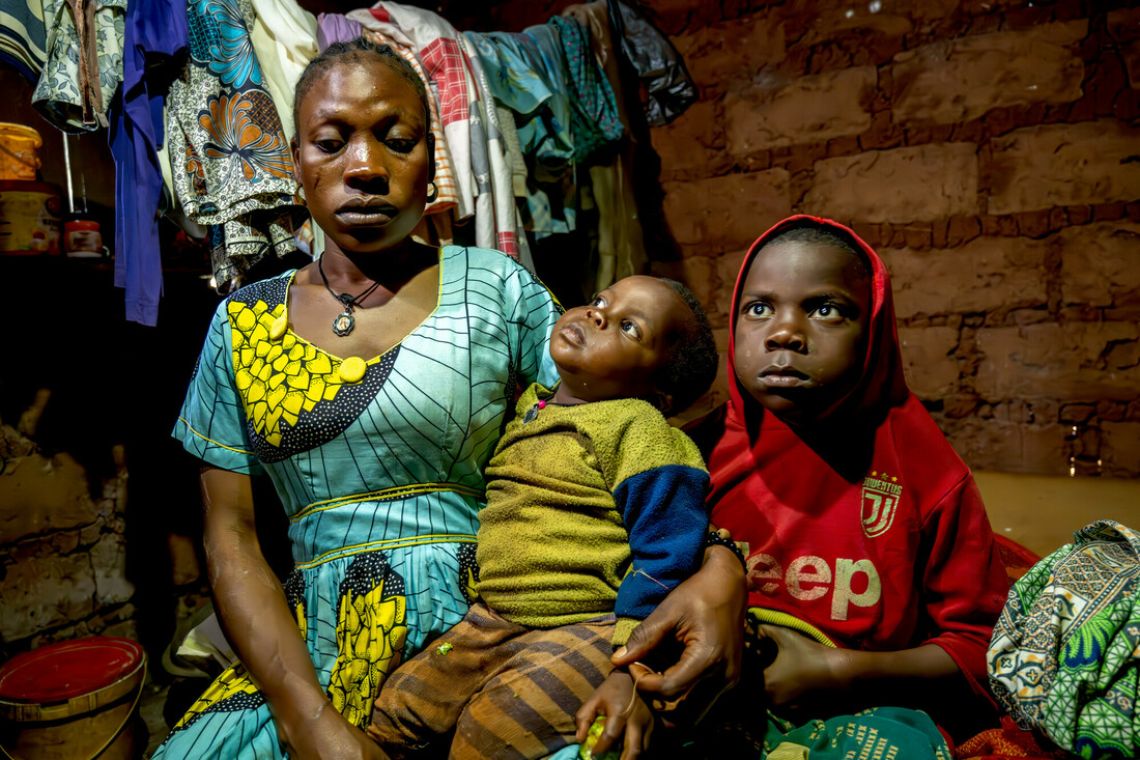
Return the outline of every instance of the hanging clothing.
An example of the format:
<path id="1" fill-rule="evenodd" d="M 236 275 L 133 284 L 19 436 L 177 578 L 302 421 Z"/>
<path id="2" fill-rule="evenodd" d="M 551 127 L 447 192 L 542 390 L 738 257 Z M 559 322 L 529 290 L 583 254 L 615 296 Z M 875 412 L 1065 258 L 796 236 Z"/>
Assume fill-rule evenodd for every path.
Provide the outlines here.
<path id="1" fill-rule="evenodd" d="M 510 173 L 510 189 L 514 200 L 512 204 L 515 235 L 515 240 L 519 250 L 519 261 L 530 271 L 535 272 L 535 267 L 524 221 L 520 212 L 518 200 L 525 200 L 528 194 L 527 185 L 527 171 L 525 159 L 522 153 L 515 124 L 514 112 L 494 100 L 493 95 L 488 95 L 488 102 L 495 102 L 495 110 Z M 473 45 L 469 48 L 469 55 L 473 63 L 478 56 Z M 480 82 L 485 85 L 490 93 L 485 71 L 480 78 Z M 481 59 L 479 65 L 481 70 L 482 66 Z"/>
<path id="2" fill-rule="evenodd" d="M 683 59 L 666 36 L 635 10 L 620 0 L 607 0 L 608 10 L 615 37 L 619 41 L 622 53 L 632 66 L 641 84 L 646 121 L 651 126 L 662 126 L 674 120 L 698 99 L 698 93 L 685 67 Z"/>
<path id="3" fill-rule="evenodd" d="M 728 353 L 730 401 L 690 431 L 707 453 L 711 477 L 710 520 L 748 547 L 749 605 L 806 621 L 841 647 L 875 651 L 894 651 L 931 643 L 940 647 L 954 660 L 983 706 L 993 703 L 988 695 L 985 655 L 992 629 L 1009 586 L 979 492 L 969 471 L 904 380 L 888 273 L 878 255 L 846 228 L 828 220 L 796 215 L 781 222 L 757 239 L 744 260 L 733 292 Z M 756 252 L 776 233 L 815 221 L 855 240 L 872 273 L 872 300 L 861 376 L 839 411 L 830 418 L 828 440 L 844 443 L 842 450 L 824 454 L 772 413 L 765 412 L 740 385 L 732 369 L 736 350 L 735 332 L 743 286 Z"/>
<path id="4" fill-rule="evenodd" d="M 293 112 L 295 86 L 306 66 L 318 53 L 316 36 L 317 22 L 314 16 L 300 7 L 295 0 L 253 0 L 254 21 L 250 29 L 250 39 L 265 79 L 265 85 L 275 106 L 286 137 L 291 139 L 294 135 Z"/>
<path id="5" fill-rule="evenodd" d="M 322 13 L 317 16 L 317 41 L 318 49 L 322 52 L 331 45 L 338 42 L 347 42 L 359 38 L 363 28 L 359 22 L 352 20 L 341 14 Z"/>
<path id="6" fill-rule="evenodd" d="M 210 225 L 209 237 L 214 278 L 219 292 L 227 292 L 239 284 L 248 268 L 269 253 L 282 256 L 295 250 L 294 230 L 306 213 L 295 202 L 297 190 L 290 148 L 248 33 L 247 19 L 253 16 L 249 0 L 196 0 L 187 5 L 190 58 L 184 76 L 173 83 L 167 107 L 167 134 L 175 167 L 173 179 L 179 201 L 188 216 L 198 224 Z"/>
<path id="7" fill-rule="evenodd" d="M 64 131 L 91 131 L 108 126 L 107 112 L 112 98 L 123 79 L 124 32 L 127 0 L 44 0 L 44 19 L 47 30 L 46 61 L 31 100 L 48 121 Z"/>
<path id="8" fill-rule="evenodd" d="M 614 93 L 605 73 L 594 58 L 589 29 L 574 18 L 554 15 L 549 23 L 557 28 L 566 70 L 565 82 L 569 89 L 570 123 L 573 145 L 573 160 L 580 163 L 589 163 L 599 152 L 609 150 L 622 138 L 624 131 Z"/>
<path id="9" fill-rule="evenodd" d="M 491 229 L 477 232 L 477 237 L 493 236 L 496 248 L 518 260 L 520 256 L 515 222 L 516 216 L 510 160 L 494 100 L 485 72 L 470 39 L 465 35 L 460 37 L 471 72 L 471 78 L 478 90 L 479 97 L 472 109 L 472 154 L 481 208 L 485 209 L 482 220 L 478 211 L 476 223 Z M 524 261 L 524 266 L 533 271 L 533 262 Z"/>
<path id="10" fill-rule="evenodd" d="M 163 195 L 163 178 L 157 150 L 164 142 L 164 99 L 186 51 L 188 31 L 185 2 L 181 0 L 153 0 L 145 3 L 130 3 L 127 8 L 124 33 L 123 84 L 121 94 L 111 103 L 109 141 L 115 164 L 115 242 L 114 281 L 116 286 L 125 289 L 125 312 L 127 320 L 150 326 L 156 326 L 162 287 L 162 267 L 157 213 Z"/>
<path id="11" fill-rule="evenodd" d="M 525 225 L 539 239 L 555 234 L 565 234 L 574 230 L 576 207 L 573 178 L 573 140 L 570 130 L 570 108 L 560 45 L 555 27 L 540 24 L 519 34 L 496 32 L 484 34 L 468 32 L 465 36 L 477 54 L 486 77 L 489 89 L 496 101 L 514 112 L 517 135 L 522 153 L 529 159 Z"/>
<path id="12" fill-rule="evenodd" d="M 555 28 L 543 24 L 527 28 L 521 33 L 492 32 L 486 33 L 467 32 L 465 36 L 477 52 L 494 99 L 515 113 L 518 137 L 523 153 L 534 158 L 546 175 L 543 179 L 562 174 L 573 158 L 573 140 L 570 130 L 570 106 L 560 45 Z"/>
<path id="13" fill-rule="evenodd" d="M 517 198 L 525 198 L 527 194 L 527 172 L 525 158 L 522 151 L 515 123 L 514 111 L 497 103 L 495 108 L 511 171 L 511 187 L 513 195 Z"/>
<path id="14" fill-rule="evenodd" d="M 997 699 L 1022 728 L 1041 730 L 1060 747 L 1082 758 L 1140 757 L 1140 532 L 1114 521 L 1103 519 L 1076 531 L 1072 541 L 1034 565 L 1012 588 L 996 628 L 988 654 L 990 682 Z"/>
<path id="15" fill-rule="evenodd" d="M 47 59 L 47 33 L 44 21 L 44 6 L 42 0 L 5 0 L 0 6 L 0 63 L 5 63 L 13 67 L 30 82 L 35 83 L 38 79 Z"/>
<path id="16" fill-rule="evenodd" d="M 546 345 L 559 312 L 548 291 L 523 269 L 496 251 L 448 246 L 440 249 L 439 302 L 430 315 L 388 352 L 368 359 L 341 359 L 293 334 L 287 310 L 294 271 L 246 286 L 219 304 L 173 435 L 208 465 L 242 473 L 268 473 L 288 513 L 295 568 L 284 586 L 317 673 L 334 706 L 351 724 L 365 728 L 382 683 L 396 665 L 463 618 L 468 606 L 479 510 L 484 506 L 485 467 L 493 451 L 517 383 L 552 383 L 558 378 Z M 240 665 L 225 671 L 192 707 L 153 757 L 157 758 L 282 758 L 282 749 L 266 700 Z"/>
<path id="17" fill-rule="evenodd" d="M 628 139 L 621 142 L 617 154 L 607 163 L 591 166 L 589 170 L 591 191 L 598 211 L 597 249 L 592 268 L 594 282 L 587 292 L 599 292 L 624 277 L 644 272 L 648 261 L 632 178 L 635 144 Z M 573 17 L 590 30 L 591 47 L 597 64 L 613 93 L 617 116 L 625 132 L 629 133 L 630 123 L 621 87 L 619 56 L 615 50 L 605 0 L 569 6 L 563 14 Z"/>

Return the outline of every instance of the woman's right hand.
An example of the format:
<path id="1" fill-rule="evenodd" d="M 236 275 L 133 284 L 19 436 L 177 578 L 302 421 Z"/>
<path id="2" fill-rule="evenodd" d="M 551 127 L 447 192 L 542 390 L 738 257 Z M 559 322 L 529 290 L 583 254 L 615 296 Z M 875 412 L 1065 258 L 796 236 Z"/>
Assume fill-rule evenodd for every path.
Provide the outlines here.
<path id="1" fill-rule="evenodd" d="M 386 760 L 387 756 L 375 742 L 364 732 L 348 722 L 326 701 L 318 714 L 305 724 L 285 727 L 279 723 L 279 735 L 290 757 L 300 760 Z"/>

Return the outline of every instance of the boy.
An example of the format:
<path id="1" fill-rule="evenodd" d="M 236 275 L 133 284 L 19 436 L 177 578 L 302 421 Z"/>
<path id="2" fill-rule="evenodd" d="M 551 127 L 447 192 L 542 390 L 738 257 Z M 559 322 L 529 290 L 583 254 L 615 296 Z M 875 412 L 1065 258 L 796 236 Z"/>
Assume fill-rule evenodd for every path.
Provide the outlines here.
<path id="1" fill-rule="evenodd" d="M 554 326 L 549 351 L 562 379 L 553 394 L 535 384 L 524 392 L 487 468 L 487 506 L 481 511 L 474 585 L 479 598 L 462 622 L 394 673 L 378 698 L 369 734 L 395 756 L 423 750 L 432 740 L 456 730 L 450 754 L 462 757 L 499 756 L 507 745 L 523 756 L 544 757 L 582 736 L 597 712 L 607 716 L 604 746 L 625 731 L 626 748 L 640 748 L 647 742 L 651 719 L 627 669 L 611 669 L 610 654 L 668 592 L 698 568 L 707 536 L 707 472 L 694 444 L 662 416 L 683 409 L 710 387 L 718 361 L 710 326 L 695 298 L 679 282 L 634 275 L 602 291 L 591 304 L 567 311 Z"/>
<path id="2" fill-rule="evenodd" d="M 711 477 L 710 520 L 746 546 L 750 606 L 759 631 L 758 649 L 775 650 L 774 660 L 759 665 L 769 706 L 776 714 L 815 719 L 872 706 L 895 705 L 928 709 L 940 722 L 993 716 L 987 691 L 985 652 L 1009 585 L 973 478 L 904 380 L 888 276 L 879 256 L 848 229 L 828 220 L 797 216 L 780 222 L 756 241 L 742 265 L 734 294 L 729 352 L 730 398 L 725 410 L 698 423 L 690 432 L 706 454 Z M 753 717 L 764 727 L 764 710 L 751 707 Z M 899 756 L 921 757 L 913 748 Z"/>

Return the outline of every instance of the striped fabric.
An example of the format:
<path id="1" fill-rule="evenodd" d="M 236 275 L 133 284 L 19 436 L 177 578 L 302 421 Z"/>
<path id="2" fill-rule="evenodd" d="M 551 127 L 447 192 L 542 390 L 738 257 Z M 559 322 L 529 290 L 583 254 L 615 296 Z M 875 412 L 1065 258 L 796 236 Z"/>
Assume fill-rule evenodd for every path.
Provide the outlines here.
<path id="1" fill-rule="evenodd" d="M 613 616 L 547 630 L 528 629 L 505 620 L 481 603 L 474 604 L 460 623 L 394 672 L 378 698 L 368 732 L 391 757 L 409 756 L 428 748 L 433 737 L 448 736 L 455 729 L 449 756 L 465 758 L 543 758 L 574 742 L 576 711 L 611 672 Z"/>
<path id="2" fill-rule="evenodd" d="M 22 74 L 26 79 L 33 83 L 37 81 L 46 61 L 46 34 L 43 3 L 38 0 L 11 0 L 13 1 L 0 3 L 0 62 L 9 64 Z"/>

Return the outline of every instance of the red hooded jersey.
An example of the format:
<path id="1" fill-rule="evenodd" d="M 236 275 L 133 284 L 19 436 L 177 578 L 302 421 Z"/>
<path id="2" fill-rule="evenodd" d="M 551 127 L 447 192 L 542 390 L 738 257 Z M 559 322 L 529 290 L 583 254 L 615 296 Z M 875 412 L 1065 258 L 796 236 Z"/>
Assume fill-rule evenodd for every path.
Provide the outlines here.
<path id="1" fill-rule="evenodd" d="M 796 215 L 777 224 L 755 242 L 744 261 L 734 290 L 729 349 L 730 399 L 725 408 L 691 429 L 707 455 L 711 479 L 711 521 L 747 544 L 750 604 L 790 614 L 816 627 L 841 647 L 889 651 L 932 643 L 946 650 L 979 693 L 987 694 L 985 652 L 1009 585 L 980 496 L 971 474 L 916 397 L 907 388 L 903 374 L 888 274 L 879 256 L 850 230 L 832 221 Z M 734 371 L 735 331 L 741 290 L 755 253 L 772 236 L 809 219 L 849 237 L 866 257 L 872 271 L 872 306 L 863 371 L 856 386 L 819 430 L 797 431 L 764 410 L 739 385 Z"/>

